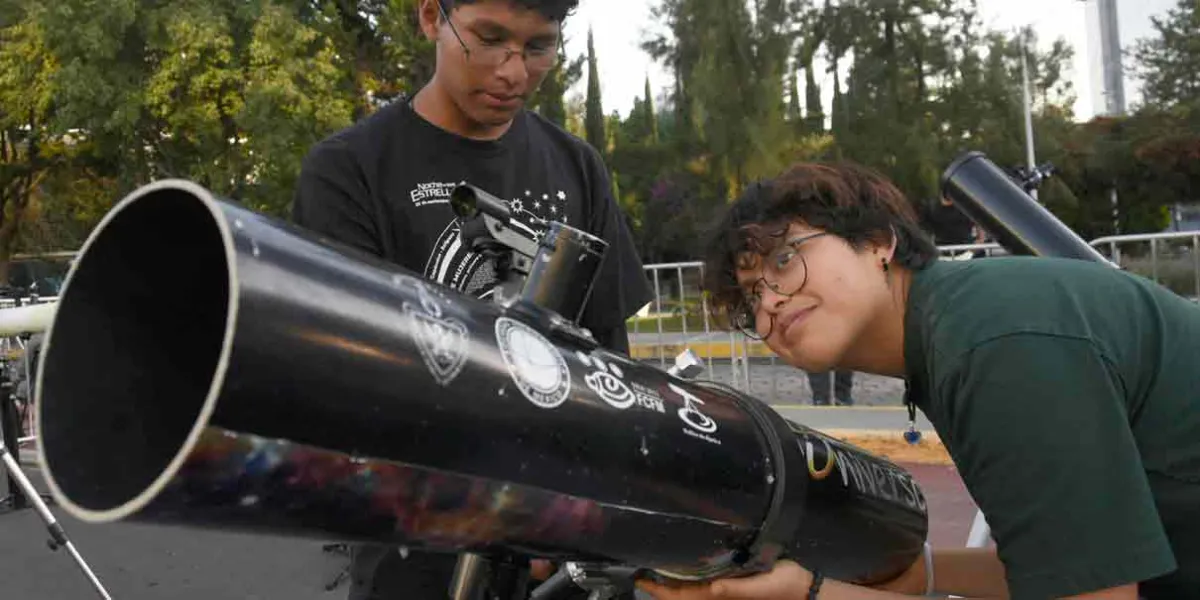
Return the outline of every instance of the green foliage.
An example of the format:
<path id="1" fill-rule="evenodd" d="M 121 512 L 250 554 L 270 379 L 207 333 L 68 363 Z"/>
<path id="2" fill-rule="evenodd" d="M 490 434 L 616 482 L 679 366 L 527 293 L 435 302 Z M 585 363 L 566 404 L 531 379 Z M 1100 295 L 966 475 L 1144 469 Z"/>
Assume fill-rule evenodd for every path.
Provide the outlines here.
<path id="1" fill-rule="evenodd" d="M 546 77 L 531 101 L 530 106 L 552 122 L 563 128 L 567 127 L 568 114 L 565 95 L 567 91 L 580 79 L 585 58 L 581 56 L 571 61 L 564 54 L 560 53 L 559 61 Z"/>
<path id="2" fill-rule="evenodd" d="M 165 3 L 63 1 L 51 4 L 39 20 L 46 31 L 75 31 L 79 35 L 57 35 L 48 39 L 48 52 L 62 64 L 55 81 L 57 131 L 83 130 L 95 144 L 94 159 L 126 189 L 160 177 L 184 177 L 264 211 L 279 213 L 286 207 L 300 162 L 308 146 L 333 129 L 350 124 L 357 99 L 346 95 L 339 47 L 288 3 L 271 1 L 197 0 Z"/>
<path id="3" fill-rule="evenodd" d="M 33 2 L 21 0 L 2 5 L 6 12 L 0 14 L 0 152 L 0 281 L 7 281 L 8 257 L 17 250 L 22 225 L 40 213 L 41 191 L 48 181 L 55 178 L 82 148 L 75 139 L 55 135 L 50 126 L 57 91 L 54 82 L 61 65 L 47 50 L 47 34 L 36 18 L 41 7 Z"/>
<path id="4" fill-rule="evenodd" d="M 1200 108 L 1200 5 L 1194 0 L 1178 0 L 1176 6 L 1163 17 L 1152 17 L 1155 36 L 1137 41 L 1132 53 L 1138 72 L 1144 83 L 1143 91 L 1144 101 L 1147 105 L 1162 108 L 1184 105 L 1193 109 Z"/>
<path id="5" fill-rule="evenodd" d="M 589 28 L 587 45 L 588 53 L 587 57 L 588 73 L 585 120 L 586 140 L 603 155 L 607 154 L 608 148 L 605 124 L 605 116 L 603 112 L 601 86 L 598 70 L 598 60 L 595 50 L 593 33 Z"/>
<path id="6" fill-rule="evenodd" d="M 1030 35 L 985 30 L 973 0 L 655 0 L 653 34 L 642 48 L 670 72 L 664 97 L 656 97 L 650 79 L 628 115 L 604 114 L 596 50 L 589 31 L 587 56 L 563 57 L 530 101 L 530 107 L 600 149 L 611 170 L 613 194 L 631 219 L 645 261 L 695 259 L 708 221 L 751 181 L 776 174 L 795 161 L 845 158 L 876 167 L 896 181 L 917 206 L 937 200 L 940 172 L 965 150 L 982 150 L 1005 169 L 1025 164 L 1021 47 L 1028 48 L 1037 159 L 1057 166 L 1057 176 L 1042 188 L 1039 199 L 1085 238 L 1112 233 L 1112 197 L 1118 198 L 1123 233 L 1161 229 L 1170 203 L 1194 200 L 1200 177 L 1200 51 L 1196 3 L 1184 0 L 1156 22 L 1154 36 L 1136 43 L 1132 56 L 1145 86 L 1146 105 L 1128 117 L 1077 123 L 1069 108 L 1075 92 L 1064 78 L 1075 51 L 1060 40 L 1040 44 Z M 318 139 L 425 85 L 435 71 L 435 47 L 418 28 L 415 0 L 74 0 L 0 0 L 0 266 L 12 251 L 75 248 L 114 201 L 138 185 L 166 176 L 189 178 L 255 209 L 279 215 L 286 211 L 302 156 Z M 586 95 L 565 97 L 586 72 Z M 830 81 L 832 103 L 822 103 L 822 80 Z"/>

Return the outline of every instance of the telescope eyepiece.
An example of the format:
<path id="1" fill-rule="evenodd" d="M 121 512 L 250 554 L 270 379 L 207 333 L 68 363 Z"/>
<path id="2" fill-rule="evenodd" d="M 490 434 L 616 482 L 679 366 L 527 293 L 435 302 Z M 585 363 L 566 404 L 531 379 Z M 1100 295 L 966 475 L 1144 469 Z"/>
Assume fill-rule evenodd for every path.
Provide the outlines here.
<path id="1" fill-rule="evenodd" d="M 470 186 L 460 185 L 452 190 L 449 201 L 452 209 L 459 218 L 465 220 L 475 217 L 479 212 L 476 198 L 474 193 Z"/>

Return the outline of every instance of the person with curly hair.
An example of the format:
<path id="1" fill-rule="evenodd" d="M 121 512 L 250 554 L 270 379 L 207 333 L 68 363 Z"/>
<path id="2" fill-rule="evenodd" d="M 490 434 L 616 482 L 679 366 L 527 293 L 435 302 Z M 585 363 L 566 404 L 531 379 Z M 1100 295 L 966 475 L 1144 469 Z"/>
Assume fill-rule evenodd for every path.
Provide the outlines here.
<path id="1" fill-rule="evenodd" d="M 451 191 L 461 183 L 470 183 L 508 202 L 513 218 L 512 229 L 537 242 L 554 220 L 599 236 L 610 244 L 595 285 L 605 293 L 593 294 L 580 321 L 605 348 L 628 353 L 625 320 L 650 301 L 651 291 L 626 221 L 612 195 L 610 179 L 598 151 L 526 107 L 528 101 L 558 61 L 563 21 L 577 6 L 579 0 L 420 0 L 417 7 L 420 30 L 435 43 L 436 69 L 430 80 L 415 95 L 402 97 L 318 143 L 306 156 L 294 194 L 293 221 L 325 238 L 409 269 L 429 280 L 481 299 L 491 298 L 498 278 L 491 263 L 459 240 L 460 224 L 449 202 Z M 446 600 L 457 559 L 456 555 L 412 552 L 403 557 L 395 547 L 355 546 L 351 548 L 350 599 Z"/>
<path id="2" fill-rule="evenodd" d="M 847 369 L 905 379 L 911 416 L 919 406 L 934 426 L 992 531 L 995 548 L 936 548 L 916 562 L 896 579 L 867 586 L 826 579 L 791 560 L 781 560 L 767 573 L 678 587 L 642 582 L 658 600 L 741 599 L 745 600 L 882 599 L 931 594 L 977 598 L 1200 599 L 1200 306 L 1150 280 L 1098 262 L 1063 258 L 1011 256 L 965 261 L 941 260 L 903 194 L 882 175 L 854 163 L 801 163 L 775 179 L 753 186 L 727 210 L 707 247 L 705 287 L 720 321 L 760 339 L 787 363 L 808 371 Z"/>

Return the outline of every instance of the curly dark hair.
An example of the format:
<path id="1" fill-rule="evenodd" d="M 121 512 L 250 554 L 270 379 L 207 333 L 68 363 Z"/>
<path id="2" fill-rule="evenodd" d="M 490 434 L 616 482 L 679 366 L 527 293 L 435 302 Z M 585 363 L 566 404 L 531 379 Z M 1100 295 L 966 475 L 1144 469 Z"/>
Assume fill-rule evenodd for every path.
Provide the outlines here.
<path id="1" fill-rule="evenodd" d="M 720 323 L 730 325 L 730 315 L 744 303 L 744 293 L 737 280 L 737 271 L 755 268 L 759 259 L 780 247 L 790 226 L 797 222 L 839 236 L 857 250 L 863 250 L 871 243 L 890 245 L 894 235 L 897 243 L 893 263 L 912 270 L 923 269 L 937 259 L 937 249 L 930 237 L 920 226 L 913 206 L 898 188 L 878 172 L 851 162 L 823 163 L 798 163 L 775 179 L 762 181 L 749 186 L 712 227 L 706 245 L 704 291 L 710 298 L 710 314 Z"/>
<path id="2" fill-rule="evenodd" d="M 551 21 L 562 23 L 578 6 L 580 0 L 507 0 L 513 4 L 539 13 Z M 480 0 L 441 0 L 445 10 L 449 13 L 458 5 L 474 4 Z"/>

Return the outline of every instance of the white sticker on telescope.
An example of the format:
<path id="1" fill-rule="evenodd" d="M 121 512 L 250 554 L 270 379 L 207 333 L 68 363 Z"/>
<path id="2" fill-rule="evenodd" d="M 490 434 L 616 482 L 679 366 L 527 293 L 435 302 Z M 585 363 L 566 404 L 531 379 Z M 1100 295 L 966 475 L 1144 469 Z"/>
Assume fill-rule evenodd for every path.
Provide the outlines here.
<path id="1" fill-rule="evenodd" d="M 556 408 L 566 401 L 572 383 L 565 359 L 554 345 L 534 329 L 518 321 L 505 317 L 499 317 L 495 324 L 495 332 L 500 352 L 514 382 L 522 393 L 535 405 L 547 409 Z"/>
<path id="2" fill-rule="evenodd" d="M 617 409 L 624 410 L 636 405 L 644 409 L 665 413 L 664 401 L 656 391 L 636 383 L 630 384 L 626 382 L 623 370 L 613 361 L 602 358 L 598 353 L 591 355 L 577 350 L 576 355 L 583 364 L 592 371 L 583 377 L 588 387 L 598 394 L 603 401 Z"/>
<path id="3" fill-rule="evenodd" d="M 457 319 L 445 316 L 437 293 L 426 283 L 415 278 L 404 276 L 398 276 L 397 283 L 405 283 L 416 289 L 420 300 L 420 307 L 407 302 L 403 303 L 403 311 L 409 317 L 421 356 L 431 374 L 438 383 L 443 386 L 447 385 L 455 379 L 465 364 L 467 356 L 467 326 Z"/>
<path id="4" fill-rule="evenodd" d="M 682 388 L 672 383 L 668 383 L 669 388 L 683 398 L 685 406 L 677 411 L 679 417 L 687 426 L 683 431 L 688 435 L 720 446 L 720 441 L 710 435 L 716 432 L 718 428 L 717 422 L 702 412 L 699 407 L 703 405 L 704 401 Z"/>
<path id="5" fill-rule="evenodd" d="M 900 504 L 919 512 L 927 511 L 926 501 L 919 487 L 909 474 L 885 462 L 880 462 L 844 443 L 821 436 L 803 432 L 793 426 L 793 431 L 803 440 L 800 446 L 806 458 L 809 476 L 811 481 L 840 481 L 843 487 L 863 496 L 878 498 L 890 503 Z M 830 478 L 836 471 L 841 478 Z"/>
<path id="6" fill-rule="evenodd" d="M 623 371 L 615 364 L 611 364 L 598 357 L 591 357 L 579 350 L 576 354 L 584 365 L 593 370 L 584 377 L 586 385 L 600 396 L 603 401 L 613 407 L 622 410 L 630 408 L 637 401 L 635 396 L 623 379 Z"/>

